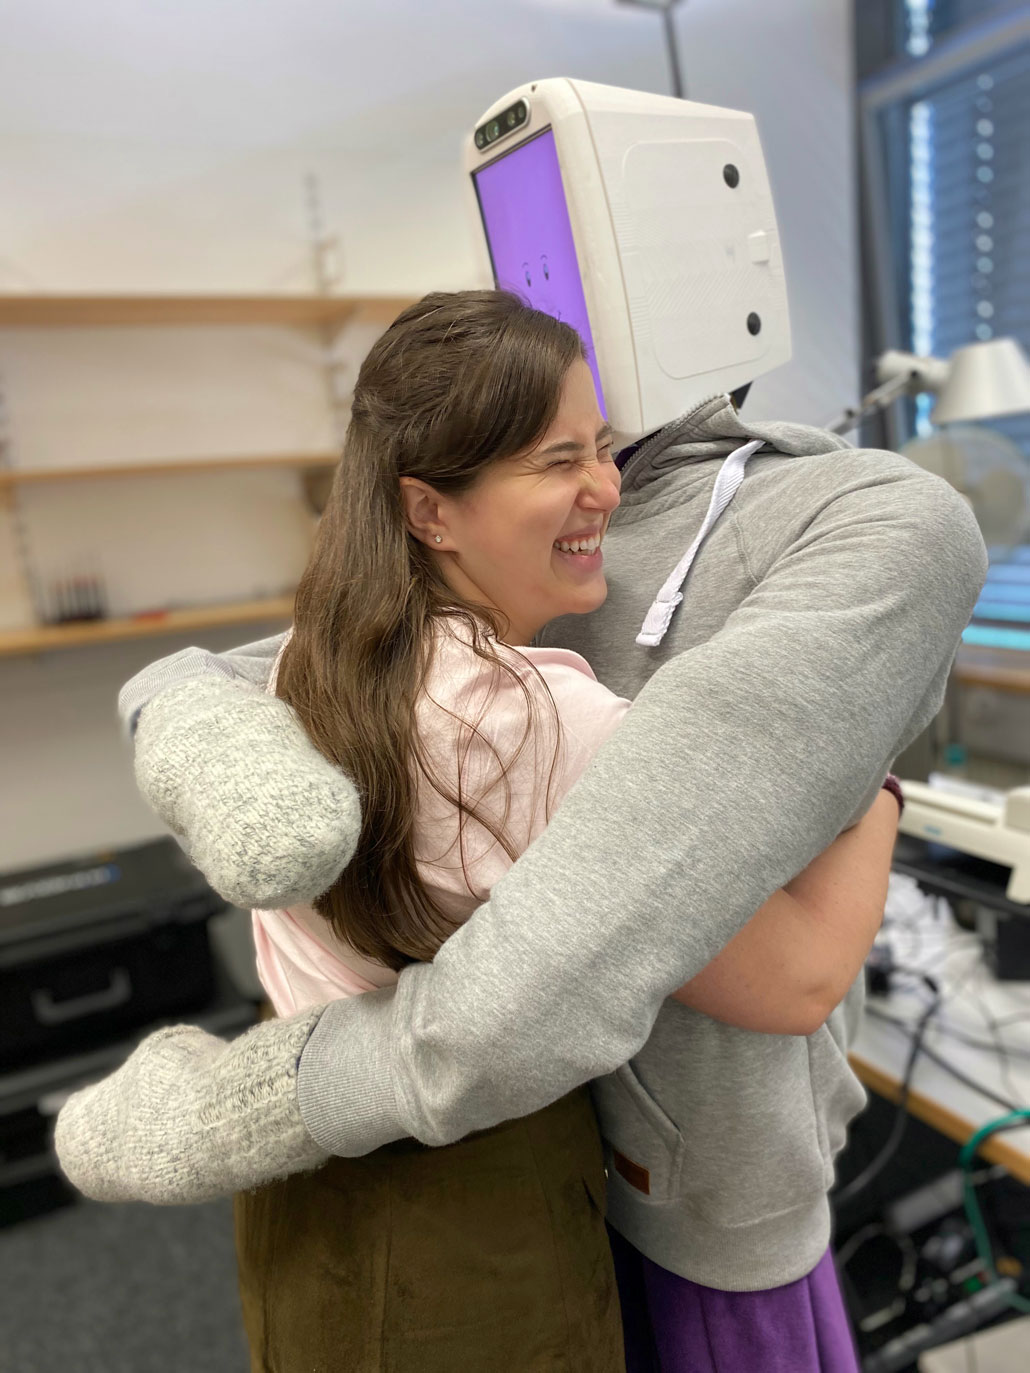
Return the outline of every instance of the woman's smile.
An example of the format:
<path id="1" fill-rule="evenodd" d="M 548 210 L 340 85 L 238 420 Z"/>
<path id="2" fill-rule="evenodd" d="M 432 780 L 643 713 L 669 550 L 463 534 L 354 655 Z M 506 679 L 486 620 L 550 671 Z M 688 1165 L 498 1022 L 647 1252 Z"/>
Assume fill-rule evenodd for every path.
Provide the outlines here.
<path id="1" fill-rule="evenodd" d="M 561 536 L 554 541 L 554 547 L 560 551 L 584 554 L 593 554 L 599 546 L 602 538 L 602 529 L 582 531 Z"/>
<path id="2" fill-rule="evenodd" d="M 552 554 L 566 570 L 576 577 L 587 580 L 601 571 L 603 564 L 603 556 L 601 549 L 602 534 L 599 530 L 591 533 L 574 535 L 556 540 L 552 546 Z"/>

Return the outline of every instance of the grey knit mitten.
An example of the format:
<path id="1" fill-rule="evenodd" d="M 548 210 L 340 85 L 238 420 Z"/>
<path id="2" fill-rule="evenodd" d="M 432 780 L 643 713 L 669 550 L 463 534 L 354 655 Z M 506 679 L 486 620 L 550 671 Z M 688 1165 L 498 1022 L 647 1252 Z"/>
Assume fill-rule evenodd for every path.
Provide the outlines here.
<path id="1" fill-rule="evenodd" d="M 314 747 L 290 706 L 268 693 L 209 674 L 173 684 L 156 695 L 141 712 L 135 736 L 136 779 L 142 794 L 177 837 L 193 862 L 225 900 L 244 908 L 276 909 L 313 901 L 336 881 L 355 849 L 361 828 L 360 802 L 352 782 Z"/>
<path id="2" fill-rule="evenodd" d="M 61 1167 L 74 1186 L 94 1200 L 181 1204 L 202 1202 L 320 1166 L 328 1157 L 305 1130 L 297 1100 L 296 1080 L 299 1057 L 323 1008 L 314 1008 L 288 1019 L 263 1021 L 230 1044 L 190 1025 L 157 1030 L 140 1044 L 122 1067 L 100 1082 L 73 1094 L 57 1116 L 55 1143 Z"/>

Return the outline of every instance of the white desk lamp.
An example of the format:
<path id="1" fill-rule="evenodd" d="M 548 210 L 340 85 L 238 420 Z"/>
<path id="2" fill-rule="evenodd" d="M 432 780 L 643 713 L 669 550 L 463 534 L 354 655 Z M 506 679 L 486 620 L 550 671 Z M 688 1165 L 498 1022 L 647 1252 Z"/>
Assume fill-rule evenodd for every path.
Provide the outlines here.
<path id="1" fill-rule="evenodd" d="M 1010 337 L 970 344 L 955 351 L 948 360 L 889 349 L 876 360 L 878 386 L 864 397 L 858 406 L 847 409 L 827 428 L 836 433 L 849 433 L 865 418 L 884 409 L 901 395 L 935 394 L 938 398 L 930 419 L 936 424 L 987 419 L 1030 410 L 1030 363 L 1018 341 Z"/>

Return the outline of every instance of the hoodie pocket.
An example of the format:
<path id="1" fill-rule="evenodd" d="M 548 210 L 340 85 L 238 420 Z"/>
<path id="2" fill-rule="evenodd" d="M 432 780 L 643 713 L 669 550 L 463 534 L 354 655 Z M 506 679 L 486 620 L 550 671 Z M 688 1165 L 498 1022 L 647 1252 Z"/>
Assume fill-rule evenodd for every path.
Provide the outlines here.
<path id="1" fill-rule="evenodd" d="M 865 1092 L 851 1068 L 841 1041 L 828 1023 L 819 1028 L 807 1041 L 810 1077 L 826 1186 L 831 1188 L 834 1178 L 834 1160 L 845 1144 L 848 1125 L 866 1103 Z"/>
<path id="2" fill-rule="evenodd" d="M 683 1164 L 684 1140 L 678 1128 L 644 1087 L 631 1064 L 627 1063 L 611 1074 L 592 1082 L 591 1089 L 606 1150 L 609 1175 L 616 1174 L 637 1193 L 655 1202 L 671 1201 L 678 1195 Z"/>

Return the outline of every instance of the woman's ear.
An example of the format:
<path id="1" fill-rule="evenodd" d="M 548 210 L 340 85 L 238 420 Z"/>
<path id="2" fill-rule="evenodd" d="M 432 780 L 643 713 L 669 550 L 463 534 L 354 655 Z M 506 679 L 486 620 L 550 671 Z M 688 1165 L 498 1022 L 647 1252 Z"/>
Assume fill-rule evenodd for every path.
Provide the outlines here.
<path id="1" fill-rule="evenodd" d="M 414 477 L 400 477 L 399 482 L 407 529 L 415 537 L 433 549 L 442 551 L 447 545 L 447 532 L 439 496 L 428 484 Z"/>

